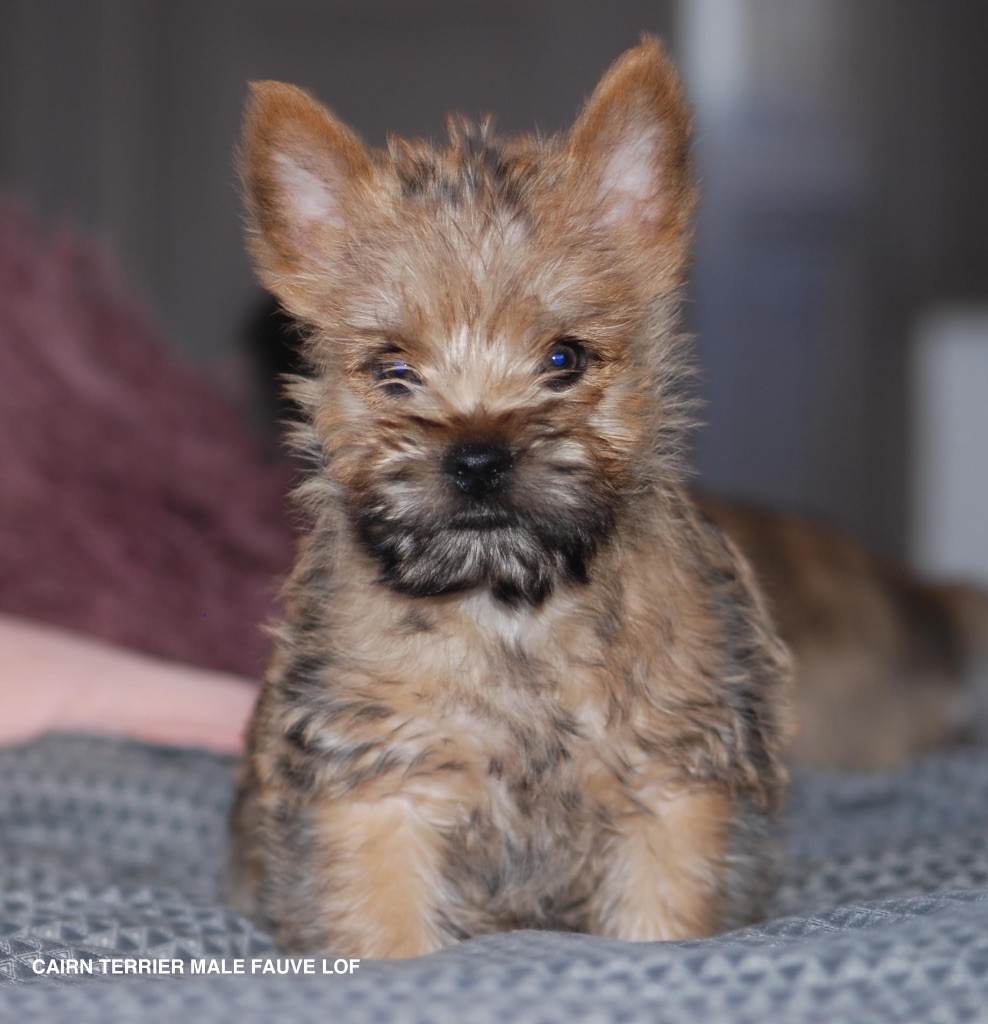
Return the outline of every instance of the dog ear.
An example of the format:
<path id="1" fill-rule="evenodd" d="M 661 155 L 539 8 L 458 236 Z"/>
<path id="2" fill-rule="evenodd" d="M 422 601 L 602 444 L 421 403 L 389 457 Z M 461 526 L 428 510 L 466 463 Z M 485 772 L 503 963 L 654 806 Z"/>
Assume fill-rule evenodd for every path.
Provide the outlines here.
<path id="1" fill-rule="evenodd" d="M 304 318 L 310 314 L 308 307 L 319 290 L 319 280 L 331 273 L 364 190 L 369 186 L 373 171 L 370 154 L 360 139 L 303 89 L 278 82 L 252 82 L 245 115 L 240 155 L 240 173 L 252 233 L 251 246 L 261 281 L 278 296 L 289 311 Z"/>
<path id="2" fill-rule="evenodd" d="M 623 54 L 602 78 L 572 130 L 567 145 L 572 178 L 581 203 L 581 216 L 589 216 L 595 227 L 618 231 L 635 244 L 643 257 L 652 261 L 662 284 L 676 284 L 681 277 L 687 261 L 695 193 L 690 167 L 690 117 L 678 77 L 659 40 L 643 35 L 641 44 Z"/>

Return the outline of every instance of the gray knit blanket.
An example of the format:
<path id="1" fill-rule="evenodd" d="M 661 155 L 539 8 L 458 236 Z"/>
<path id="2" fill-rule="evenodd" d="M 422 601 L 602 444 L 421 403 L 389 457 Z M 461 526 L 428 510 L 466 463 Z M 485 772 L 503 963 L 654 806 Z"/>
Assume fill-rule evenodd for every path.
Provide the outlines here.
<path id="1" fill-rule="evenodd" d="M 519 932 L 475 940 L 432 956 L 401 963 L 365 962 L 352 972 L 315 961 L 312 975 L 278 957 L 268 938 L 222 905 L 219 886 L 234 762 L 208 754 L 79 737 L 51 737 L 27 746 L 0 751 L 0 1021 L 185 1021 L 197 1024 L 224 1021 L 494 1022 L 659 1021 L 707 1024 L 718 1022 L 948 1022 L 988 1020 L 988 751 L 950 750 L 894 773 L 868 777 L 817 773 L 796 776 L 787 817 L 787 870 L 771 916 L 765 923 L 710 940 L 677 943 L 629 944 L 555 933 Z M 70 961 L 94 964 L 92 975 L 64 973 Z M 191 975 L 193 967 L 233 970 L 238 962 L 243 973 Z M 134 974 L 142 960 L 154 973 Z"/>

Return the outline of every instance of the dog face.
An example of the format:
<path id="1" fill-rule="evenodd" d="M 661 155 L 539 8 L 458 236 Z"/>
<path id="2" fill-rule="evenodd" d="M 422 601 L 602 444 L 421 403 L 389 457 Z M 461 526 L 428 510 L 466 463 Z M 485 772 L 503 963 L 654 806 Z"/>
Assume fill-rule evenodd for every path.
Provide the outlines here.
<path id="1" fill-rule="evenodd" d="M 310 330 L 307 352 L 313 376 L 297 388 L 319 442 L 327 476 L 358 538 L 380 565 L 382 579 L 396 590 L 421 597 L 486 585 L 503 602 L 538 604 L 561 580 L 584 581 L 594 552 L 634 510 L 635 497 L 674 471 L 688 408 L 681 395 L 683 372 L 675 331 L 676 293 L 685 266 L 693 193 L 687 170 L 688 126 L 678 82 L 657 43 L 647 40 L 620 59 L 601 82 L 572 131 L 561 138 L 499 140 L 486 125 L 452 119 L 445 147 L 392 139 L 387 153 L 374 153 L 302 90 L 274 83 L 254 85 L 247 112 L 242 168 L 260 278 Z"/>

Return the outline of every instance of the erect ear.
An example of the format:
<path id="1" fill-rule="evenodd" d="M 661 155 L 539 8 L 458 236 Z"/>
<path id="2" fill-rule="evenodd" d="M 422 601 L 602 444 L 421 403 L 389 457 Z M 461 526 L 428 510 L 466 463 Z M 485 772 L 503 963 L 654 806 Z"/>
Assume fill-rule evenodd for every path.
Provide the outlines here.
<path id="1" fill-rule="evenodd" d="M 659 261 L 655 268 L 663 282 L 673 284 L 680 278 L 687 259 L 691 217 L 696 198 L 690 170 L 690 117 L 678 77 L 659 40 L 644 35 L 640 45 L 624 53 L 609 69 L 590 98 L 569 137 L 569 162 L 578 180 L 583 216 L 589 216 L 596 227 L 621 231 L 641 249 L 644 257 Z"/>
<path id="2" fill-rule="evenodd" d="M 260 278 L 294 314 L 306 317 L 321 280 L 331 269 L 373 172 L 369 152 L 357 136 L 301 88 L 277 82 L 252 82 L 245 114 L 239 166 L 252 230 L 251 246 Z"/>

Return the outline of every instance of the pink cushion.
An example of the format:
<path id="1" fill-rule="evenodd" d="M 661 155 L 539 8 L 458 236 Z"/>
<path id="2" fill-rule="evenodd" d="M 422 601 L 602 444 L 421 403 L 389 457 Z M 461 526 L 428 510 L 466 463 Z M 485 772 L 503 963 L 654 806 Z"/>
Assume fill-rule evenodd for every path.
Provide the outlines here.
<path id="1" fill-rule="evenodd" d="M 289 470 L 273 461 L 215 387 L 184 365 L 160 338 L 97 246 L 66 231 L 46 232 L 21 208 L 0 204 L 0 611 L 75 629 L 151 653 L 203 666 L 256 675 L 262 671 L 269 643 L 258 627 L 272 614 L 275 590 L 291 560 L 292 532 L 286 518 L 284 496 L 290 482 Z"/>

